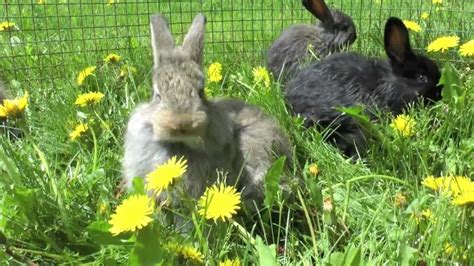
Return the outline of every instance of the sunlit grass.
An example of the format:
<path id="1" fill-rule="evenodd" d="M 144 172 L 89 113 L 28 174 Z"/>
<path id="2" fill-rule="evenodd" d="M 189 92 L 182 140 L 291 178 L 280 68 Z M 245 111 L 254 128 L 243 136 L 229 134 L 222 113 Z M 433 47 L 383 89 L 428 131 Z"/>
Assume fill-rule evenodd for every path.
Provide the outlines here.
<path id="1" fill-rule="evenodd" d="M 341 253 L 362 254 L 361 261 L 372 265 L 425 262 L 429 265 L 436 263 L 466 263 L 473 258 L 472 239 L 474 222 L 472 206 L 453 206 L 451 199 L 422 186 L 422 180 L 429 176 L 461 175 L 472 178 L 474 171 L 474 107 L 472 70 L 467 69 L 469 58 L 461 57 L 455 49 L 445 54 L 430 53 L 433 58 L 455 60 L 456 71 L 460 79 L 452 94 L 439 103 L 428 107 L 412 106 L 406 114 L 417 123 L 409 138 L 391 128 L 394 117 L 384 116 L 372 125 L 371 149 L 364 160 L 352 162 L 323 141 L 329 132 L 301 128 L 301 119 L 291 116 L 283 100 L 279 83 L 272 77 L 264 82 L 255 82 L 254 69 L 264 64 L 259 60 L 247 60 L 231 52 L 265 48 L 282 26 L 268 22 L 245 22 L 233 28 L 221 20 L 251 18 L 252 12 L 237 15 L 224 11 L 209 14 L 207 54 L 205 68 L 216 61 L 222 64 L 221 79 L 206 85 L 213 96 L 229 96 L 241 98 L 261 107 L 277 118 L 292 139 L 296 159 L 285 175 L 302 177 L 306 184 L 290 203 L 278 197 L 272 212 L 265 210 L 250 222 L 238 219 L 224 223 L 208 222 L 196 212 L 194 199 L 183 198 L 190 205 L 177 211 L 195 226 L 192 232 L 182 236 L 175 229 L 156 223 L 133 236 L 129 232 L 112 238 L 108 223 L 114 211 L 127 196 L 120 186 L 123 135 L 129 114 L 138 103 L 147 100 L 151 91 L 151 59 L 146 15 L 135 16 L 136 10 L 197 10 L 199 5 L 179 2 L 145 4 L 122 1 L 112 5 L 98 4 L 93 8 L 84 4 L 71 7 L 65 5 L 55 6 L 48 2 L 33 7 L 11 5 L 9 16 L 14 17 L 22 13 L 22 19 L 15 21 L 20 30 L 0 34 L 0 43 L 10 43 L 11 37 L 16 36 L 26 44 L 15 48 L 2 47 L 2 74 L 14 97 L 29 91 L 28 107 L 23 115 L 28 129 L 20 140 L 3 133 L 0 143 L 0 261 L 59 263 L 124 263 L 134 258 L 132 239 L 144 241 L 167 261 L 184 263 L 186 256 L 165 248 L 176 243 L 185 246 L 211 264 L 237 259 L 244 265 L 275 255 L 279 262 L 285 264 L 340 264 Z M 463 44 L 472 38 L 471 23 L 453 23 L 462 19 L 452 11 L 436 11 L 428 0 L 422 7 L 413 4 L 411 11 L 394 9 L 399 1 L 384 1 L 381 11 L 366 25 L 368 5 L 375 9 L 377 1 L 346 1 L 334 1 L 337 6 L 351 10 L 360 31 L 354 50 L 367 54 L 382 54 L 380 22 L 392 12 L 407 20 L 414 20 L 422 26 L 423 31 L 411 34 L 413 45 L 423 51 L 431 40 L 457 29 Z M 98 104 L 81 107 L 75 105 L 77 95 L 97 91 L 104 95 Z M 221 35 L 219 31 L 259 25 L 274 31 L 242 32 Z M 285 4 L 274 4 L 275 11 L 267 10 L 262 16 L 273 16 L 276 20 L 289 17 L 289 13 L 279 11 Z M 96 66 L 94 74 L 87 77 L 79 87 L 76 83 L 79 72 L 88 66 Z M 173 30 L 178 33 L 187 29 L 194 12 L 184 14 L 185 24 L 173 23 Z M 72 141 L 69 134 L 81 123 L 88 125 L 88 129 Z M 262 41 L 240 43 L 230 46 L 211 42 L 215 40 L 236 41 L 241 39 Z M 120 61 L 114 64 L 103 63 L 109 53 L 120 55 Z M 218 1 L 204 1 L 202 9 L 219 8 Z M 131 38 L 110 39 L 106 38 L 129 31 Z M 269 0 L 258 2 L 254 9 L 271 6 Z M 24 29 L 45 29 L 53 24 L 53 30 L 35 33 Z M 116 27 L 116 23 L 144 24 L 136 27 Z M 101 40 L 80 41 L 88 36 L 102 36 Z M 56 9 L 73 17 L 54 17 Z M 13 61 L 16 67 L 32 68 L 12 71 Z M 132 67 L 137 69 L 123 74 L 121 70 Z M 420 16 L 425 11 L 430 13 L 425 21 Z M 78 17 L 96 12 L 97 17 Z M 180 15 L 173 15 L 172 22 L 178 22 Z M 454 11 L 459 3 L 449 1 Z M 402 8 L 408 8 L 409 3 L 404 0 Z M 218 54 L 229 49 L 228 56 Z M 20 56 L 12 61 L 10 56 Z"/>

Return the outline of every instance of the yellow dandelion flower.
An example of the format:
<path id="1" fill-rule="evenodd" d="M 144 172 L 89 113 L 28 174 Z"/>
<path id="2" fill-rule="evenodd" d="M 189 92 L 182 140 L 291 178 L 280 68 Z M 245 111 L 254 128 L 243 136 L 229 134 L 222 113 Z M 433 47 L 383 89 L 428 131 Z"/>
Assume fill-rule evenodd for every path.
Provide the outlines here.
<path id="1" fill-rule="evenodd" d="M 224 221 L 231 218 L 240 208 L 239 204 L 241 203 L 241 195 L 237 192 L 235 187 L 231 186 L 225 186 L 223 183 L 218 185 L 213 185 L 212 187 L 208 187 L 204 193 L 201 197 L 198 204 L 200 208 L 199 210 L 199 214 L 204 216 L 208 220 L 212 219 L 215 221 L 220 218 Z"/>
<path id="2" fill-rule="evenodd" d="M 200 263 L 201 264 L 203 263 L 204 257 L 202 253 L 197 249 L 191 246 L 189 246 L 181 245 L 176 243 L 172 243 L 170 244 L 166 244 L 165 247 L 168 251 L 176 253 L 180 255 L 186 259 L 189 260 Z"/>
<path id="3" fill-rule="evenodd" d="M 468 177 L 462 176 L 456 176 L 438 177 L 436 178 L 432 176 L 428 176 L 422 181 L 422 185 L 423 185 L 433 190 L 448 193 L 446 194 L 458 196 L 464 192 L 473 189 L 474 191 L 474 184 Z"/>
<path id="4" fill-rule="evenodd" d="M 431 176 L 427 176 L 422 182 L 422 186 L 423 185 L 433 190 L 439 190 L 443 183 L 442 178 L 436 178 L 432 175 L 429 175 Z"/>
<path id="5" fill-rule="evenodd" d="M 119 2 L 119 0 L 107 0 L 107 5 L 109 5 L 109 6 Z"/>
<path id="6" fill-rule="evenodd" d="M 455 195 L 453 199 L 453 204 L 460 206 L 469 205 L 474 205 L 474 182 L 470 182 L 470 183 L 464 185 L 464 188 L 461 189 L 459 194 Z"/>
<path id="7" fill-rule="evenodd" d="M 98 211 L 100 214 L 104 214 L 108 213 L 109 209 L 109 205 L 105 202 L 101 202 L 98 208 Z"/>
<path id="8" fill-rule="evenodd" d="M 0 31 L 8 31 L 14 29 L 16 26 L 16 24 L 12 22 L 6 21 L 2 21 L 4 22 L 0 22 Z"/>
<path id="9" fill-rule="evenodd" d="M 407 199 L 404 193 L 400 192 L 395 195 L 395 205 L 400 208 L 401 207 L 405 206 L 407 203 Z"/>
<path id="10" fill-rule="evenodd" d="M 270 77 L 268 72 L 266 68 L 264 67 L 259 66 L 255 68 L 252 70 L 253 74 L 254 82 L 258 84 L 262 82 L 265 87 L 270 87 Z"/>
<path id="11" fill-rule="evenodd" d="M 182 177 L 185 172 L 186 172 L 187 168 L 187 161 L 182 157 L 178 160 L 176 156 L 173 156 L 163 164 L 158 166 L 153 172 L 149 173 L 146 177 L 146 190 L 152 190 L 158 194 L 169 187 L 176 179 Z"/>
<path id="12" fill-rule="evenodd" d="M 87 124 L 86 124 L 81 123 L 77 125 L 71 133 L 69 133 L 69 139 L 73 141 L 82 136 L 89 128 Z"/>
<path id="13" fill-rule="evenodd" d="M 445 252 L 447 255 L 451 255 L 453 252 L 455 248 L 454 247 L 451 243 L 446 243 L 445 248 Z"/>
<path id="14" fill-rule="evenodd" d="M 433 213 L 431 209 L 425 209 L 427 210 L 423 210 L 421 213 L 422 216 L 427 219 L 432 219 L 433 217 Z"/>
<path id="15" fill-rule="evenodd" d="M 446 182 L 445 187 L 450 189 L 451 193 L 455 195 L 459 195 L 470 190 L 474 190 L 474 183 L 468 177 L 464 176 L 447 176 L 449 177 L 445 177 Z"/>
<path id="16" fill-rule="evenodd" d="M 46 0 L 37 0 L 37 4 L 45 4 L 46 2 Z"/>
<path id="17" fill-rule="evenodd" d="M 429 18 L 429 13 L 425 11 L 426 12 L 422 12 L 421 15 L 421 19 L 425 20 Z"/>
<path id="18" fill-rule="evenodd" d="M 106 63 L 116 63 L 120 61 L 121 60 L 121 56 L 120 56 L 116 54 L 112 53 L 110 54 L 105 57 L 104 57 L 103 61 Z"/>
<path id="19" fill-rule="evenodd" d="M 96 70 L 96 66 L 92 66 L 88 67 L 79 72 L 79 73 L 76 80 L 77 85 L 79 86 L 83 85 L 83 84 L 87 77 L 91 76 L 94 72 Z"/>
<path id="20" fill-rule="evenodd" d="M 222 64 L 217 62 L 213 63 L 208 67 L 208 78 L 210 82 L 218 82 L 222 80 Z"/>
<path id="21" fill-rule="evenodd" d="M 422 220 L 422 217 L 420 213 L 418 213 L 412 212 L 411 217 L 409 217 L 417 223 L 415 224 L 419 224 Z"/>
<path id="22" fill-rule="evenodd" d="M 460 55 L 465 57 L 472 56 L 474 55 L 474 39 L 473 39 L 469 41 L 460 46 Z"/>
<path id="23" fill-rule="evenodd" d="M 26 90 L 22 98 L 16 98 L 12 100 L 8 99 L 4 99 L 3 103 L 0 107 L 0 118 L 16 118 L 21 117 L 28 104 L 28 100 L 29 94 Z"/>
<path id="24" fill-rule="evenodd" d="M 127 65 L 122 65 L 120 70 L 119 77 L 120 78 L 124 78 L 132 74 L 137 72 L 137 69 L 135 67 Z"/>
<path id="25" fill-rule="evenodd" d="M 74 104 L 78 106 L 83 107 L 94 104 L 99 103 L 105 95 L 103 93 L 99 92 L 90 92 L 88 93 L 80 94 L 76 99 Z"/>
<path id="26" fill-rule="evenodd" d="M 432 4 L 438 4 L 439 5 L 443 3 L 443 1 L 441 0 L 432 0 Z"/>
<path id="27" fill-rule="evenodd" d="M 319 171 L 319 168 L 317 164 L 314 163 L 310 165 L 309 168 L 309 173 L 314 176 L 318 175 Z"/>
<path id="28" fill-rule="evenodd" d="M 433 216 L 433 212 L 429 209 L 425 209 L 427 210 L 424 210 L 420 213 L 414 212 L 411 214 L 411 218 L 418 224 L 422 221 L 425 220 L 429 220 L 433 222 L 435 222 L 435 220 Z"/>
<path id="29" fill-rule="evenodd" d="M 241 264 L 239 259 L 229 260 L 231 259 L 227 259 L 222 262 L 219 262 L 219 266 L 240 266 Z"/>
<path id="30" fill-rule="evenodd" d="M 455 36 L 445 36 L 437 38 L 428 45 L 427 50 L 429 52 L 436 52 L 441 51 L 442 53 L 449 49 L 450 48 L 457 47 L 459 43 L 459 37 Z"/>
<path id="31" fill-rule="evenodd" d="M 403 20 L 403 22 L 407 29 L 408 29 L 414 32 L 420 32 L 421 30 L 421 26 L 416 22 L 408 20 Z"/>
<path id="32" fill-rule="evenodd" d="M 144 195 L 133 195 L 125 200 L 116 208 L 115 213 L 111 215 L 109 222 L 112 226 L 109 230 L 113 235 L 117 235 L 123 232 L 129 231 L 133 232 L 144 227 L 149 224 L 152 220 L 151 216 L 153 212 L 154 207 L 153 202 L 148 196 Z"/>
<path id="33" fill-rule="evenodd" d="M 399 115 L 394 119 L 390 125 L 390 127 L 399 132 L 402 136 L 406 137 L 410 137 L 414 135 L 415 133 L 414 127 L 416 126 L 416 123 L 414 119 L 407 115 L 403 114 Z"/>

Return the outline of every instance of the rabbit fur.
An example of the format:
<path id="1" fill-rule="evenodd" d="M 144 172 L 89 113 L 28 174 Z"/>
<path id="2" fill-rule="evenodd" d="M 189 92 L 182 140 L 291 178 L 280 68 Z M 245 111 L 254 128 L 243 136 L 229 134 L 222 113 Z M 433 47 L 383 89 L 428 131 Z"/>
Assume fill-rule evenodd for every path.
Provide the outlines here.
<path id="1" fill-rule="evenodd" d="M 347 155 L 352 156 L 365 149 L 365 137 L 354 119 L 338 112 L 334 107 L 346 107 L 361 104 L 373 109 L 386 109 L 395 115 L 401 113 L 406 106 L 420 98 L 428 102 L 440 100 L 442 87 L 437 85 L 440 78 L 439 69 L 433 61 L 426 57 L 416 54 L 411 50 L 408 31 L 400 19 L 392 17 L 386 21 L 384 36 L 385 51 L 388 56 L 388 60 L 368 58 L 354 53 L 344 53 L 334 54 L 301 70 L 286 86 L 285 97 L 293 112 L 306 118 L 305 125 L 310 126 L 316 123 L 323 127 L 335 128 L 334 140 L 336 145 Z"/>
<path id="2" fill-rule="evenodd" d="M 134 177 L 144 177 L 173 156 L 184 156 L 188 163 L 187 171 L 182 179 L 188 194 L 196 198 L 202 195 L 206 187 L 216 181 L 218 170 L 227 173 L 226 183 L 236 185 L 242 193 L 244 204 L 252 209 L 262 201 L 264 176 L 273 159 L 271 152 L 274 151 L 278 156 L 286 155 L 290 158 L 289 142 L 278 126 L 277 122 L 266 115 L 258 108 L 235 99 L 207 100 L 203 92 L 205 80 L 202 68 L 204 41 L 205 17 L 202 13 L 196 16 L 181 46 L 176 47 L 164 17 L 159 14 L 151 16 L 151 31 L 154 60 L 153 75 L 153 97 L 150 102 L 139 105 L 130 117 L 125 137 L 125 151 L 122 165 L 125 181 L 130 188 Z M 162 193 L 158 199 L 162 199 L 166 194 Z"/>
<path id="3" fill-rule="evenodd" d="M 320 58 L 332 53 L 338 52 L 354 42 L 356 38 L 356 28 L 351 18 L 339 10 L 333 10 L 329 9 L 323 0 L 303 0 L 302 2 L 306 9 L 319 19 L 320 23 L 313 25 L 294 25 L 284 30 L 272 45 L 268 52 L 268 60 L 267 65 L 274 77 L 278 77 L 282 80 L 286 80 L 292 77 L 302 64 L 310 60 L 311 54 L 308 47 L 311 46 L 316 56 Z"/>

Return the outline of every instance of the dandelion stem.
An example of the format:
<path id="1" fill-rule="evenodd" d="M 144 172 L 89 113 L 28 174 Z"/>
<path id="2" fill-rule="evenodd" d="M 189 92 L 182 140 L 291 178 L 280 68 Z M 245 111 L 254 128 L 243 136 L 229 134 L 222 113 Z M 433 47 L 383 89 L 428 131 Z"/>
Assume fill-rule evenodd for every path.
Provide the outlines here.
<path id="1" fill-rule="evenodd" d="M 309 215 L 308 210 L 305 203 L 305 199 L 303 199 L 300 189 L 297 190 L 298 197 L 302 205 L 304 211 L 305 217 L 307 221 L 310 231 L 313 244 L 314 253 L 315 259 L 318 255 L 317 243 L 316 238 L 315 231 L 312 224 L 312 221 Z"/>
<path id="2" fill-rule="evenodd" d="M 94 131 L 92 127 L 90 130 L 93 137 L 94 148 L 93 159 L 93 170 L 94 172 L 97 168 L 98 154 L 98 145 L 96 136 Z"/>
<path id="3" fill-rule="evenodd" d="M 67 260 L 66 258 L 60 255 L 48 253 L 47 252 L 34 250 L 27 249 L 16 247 L 11 246 L 10 248 L 12 251 L 29 253 L 30 254 L 38 255 L 43 257 L 47 257 L 56 260 L 60 260 L 62 261 Z"/>

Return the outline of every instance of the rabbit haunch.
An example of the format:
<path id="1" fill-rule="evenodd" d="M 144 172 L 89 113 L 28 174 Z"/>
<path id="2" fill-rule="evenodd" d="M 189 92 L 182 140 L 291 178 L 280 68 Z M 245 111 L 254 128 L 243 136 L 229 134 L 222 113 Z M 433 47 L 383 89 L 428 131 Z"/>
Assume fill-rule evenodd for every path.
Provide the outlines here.
<path id="1" fill-rule="evenodd" d="M 187 191 L 193 197 L 199 197 L 209 185 L 215 182 L 219 171 L 226 173 L 227 184 L 236 185 L 241 192 L 246 205 L 252 208 L 263 200 L 264 175 L 272 163 L 274 156 L 290 155 L 289 143 L 276 121 L 266 115 L 258 108 L 235 99 L 207 100 L 203 92 L 204 84 L 204 77 L 202 69 L 202 60 L 204 40 L 205 17 L 200 14 L 195 19 L 181 46 L 176 47 L 164 17 L 160 15 L 151 16 L 152 45 L 154 58 L 153 77 L 153 98 L 147 103 L 142 104 L 135 109 L 128 123 L 125 139 L 125 152 L 123 162 L 124 175 L 129 187 L 135 177 L 144 177 L 158 166 L 173 156 L 184 156 L 188 162 L 188 169 L 182 180 Z M 171 190 L 171 195 L 176 196 Z"/>
<path id="2" fill-rule="evenodd" d="M 408 31 L 401 20 L 391 17 L 386 23 L 384 36 L 385 50 L 390 60 L 371 59 L 354 53 L 346 53 L 334 54 L 299 71 L 286 87 L 285 96 L 294 113 L 304 116 L 306 120 L 305 125 L 310 126 L 315 123 L 325 127 L 334 127 L 336 131 L 333 135 L 335 144 L 348 155 L 356 155 L 358 148 L 364 149 L 365 143 L 364 136 L 354 119 L 343 115 L 333 108 L 352 106 L 358 104 L 363 104 L 371 108 L 380 109 L 386 109 L 394 114 L 399 114 L 410 103 L 420 98 L 427 101 L 438 101 L 441 97 L 441 87 L 437 85 L 440 78 L 440 72 L 434 62 L 423 56 L 415 54 L 410 47 Z"/>

